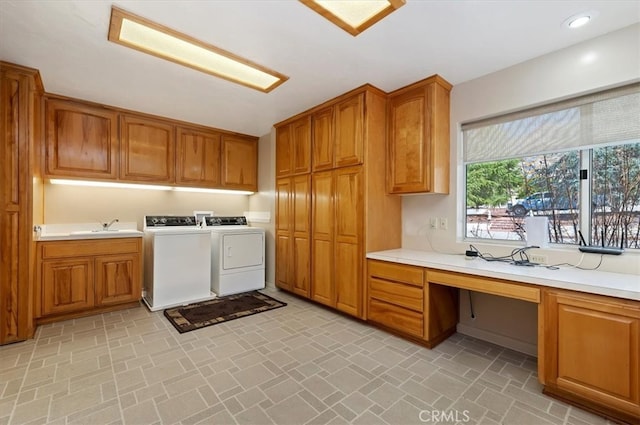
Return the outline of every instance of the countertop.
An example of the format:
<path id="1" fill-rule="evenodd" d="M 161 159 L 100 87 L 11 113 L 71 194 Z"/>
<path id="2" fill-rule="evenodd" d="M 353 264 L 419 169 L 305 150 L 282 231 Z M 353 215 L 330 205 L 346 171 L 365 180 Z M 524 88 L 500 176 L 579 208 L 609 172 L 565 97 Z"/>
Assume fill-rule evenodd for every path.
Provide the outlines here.
<path id="1" fill-rule="evenodd" d="M 469 260 L 463 255 L 444 254 L 432 252 L 404 249 L 395 249 L 368 253 L 367 258 L 468 274 L 496 278 L 537 285 L 578 291 L 640 301 L 640 275 L 616 273 L 596 270 L 583 270 L 568 266 L 562 266 L 557 269 L 549 269 L 543 266 L 518 266 L 502 262 L 489 262 L 477 257 Z"/>
<path id="2" fill-rule="evenodd" d="M 101 230 L 101 225 L 98 223 L 80 223 L 58 224 L 42 224 L 35 227 L 34 236 L 34 241 L 76 240 L 122 238 L 143 237 L 143 232 L 137 230 L 137 223 L 133 222 L 119 222 L 113 224 L 107 231 Z"/>

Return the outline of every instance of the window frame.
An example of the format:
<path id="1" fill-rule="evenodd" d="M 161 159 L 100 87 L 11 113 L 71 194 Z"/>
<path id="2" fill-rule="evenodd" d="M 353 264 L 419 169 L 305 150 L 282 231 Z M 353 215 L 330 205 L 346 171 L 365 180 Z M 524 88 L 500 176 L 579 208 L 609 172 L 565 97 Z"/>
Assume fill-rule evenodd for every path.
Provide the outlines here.
<path id="1" fill-rule="evenodd" d="M 590 114 L 594 103 L 603 99 L 613 99 L 627 95 L 640 93 L 640 83 L 634 83 L 620 87 L 573 98 L 532 108 L 525 108 L 521 110 L 484 119 L 460 124 L 459 129 L 459 162 L 461 172 L 458 173 L 460 180 L 459 188 L 462 223 L 460 242 L 469 243 L 503 245 L 522 245 L 525 240 L 474 237 L 468 235 L 468 224 L 467 185 L 468 165 L 475 163 L 485 163 L 510 159 L 519 159 L 539 155 L 571 151 L 576 152 L 579 158 L 579 173 L 587 172 L 587 178 L 579 177 L 578 188 L 579 189 L 577 215 L 578 228 L 584 237 L 587 244 L 593 244 L 593 218 L 594 208 L 592 204 L 593 163 L 594 149 L 605 147 L 619 146 L 629 143 L 640 143 L 640 137 L 633 142 L 626 140 L 603 143 L 595 143 L 591 140 L 581 141 L 580 145 L 553 152 L 541 152 L 533 154 L 468 161 L 467 157 L 465 135 L 466 130 L 499 123 L 505 123 L 547 112 L 553 112 L 567 108 L 576 107 L 580 108 L 581 120 L 584 113 L 584 108 L 590 108 L 586 111 Z M 580 243 L 579 238 L 576 234 L 574 243 L 549 242 L 549 248 L 575 249 Z M 633 252 L 640 253 L 640 248 L 628 248 Z M 581 140 L 586 134 L 581 132 Z M 545 189 L 538 192 L 546 192 Z"/>

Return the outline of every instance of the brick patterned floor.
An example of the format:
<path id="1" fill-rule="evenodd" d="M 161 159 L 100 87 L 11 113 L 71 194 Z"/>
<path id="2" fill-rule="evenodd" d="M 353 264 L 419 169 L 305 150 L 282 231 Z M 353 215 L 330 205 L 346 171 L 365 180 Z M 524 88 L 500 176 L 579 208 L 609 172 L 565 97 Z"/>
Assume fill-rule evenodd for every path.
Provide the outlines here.
<path id="1" fill-rule="evenodd" d="M 536 372 L 535 358 L 456 333 L 433 351 L 276 290 L 266 290 L 268 294 L 288 303 L 286 307 L 183 334 L 177 333 L 160 312 L 150 312 L 143 307 L 40 326 L 34 340 L 0 347 L 0 425 L 9 424 L 324 424 L 395 425 L 433 423 L 540 425 L 545 424 L 607 424 L 606 420 L 542 395 Z"/>

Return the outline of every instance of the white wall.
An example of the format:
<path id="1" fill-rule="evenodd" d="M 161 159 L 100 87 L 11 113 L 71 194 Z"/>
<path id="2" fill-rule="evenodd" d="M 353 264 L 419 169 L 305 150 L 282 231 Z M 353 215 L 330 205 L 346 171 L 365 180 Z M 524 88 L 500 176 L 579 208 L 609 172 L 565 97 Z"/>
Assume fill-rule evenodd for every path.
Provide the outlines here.
<path id="1" fill-rule="evenodd" d="M 265 250 L 266 258 L 266 282 L 268 286 L 275 287 L 275 133 L 273 130 L 271 133 L 263 136 L 259 139 L 258 166 L 258 192 L 249 197 L 249 208 L 251 212 L 269 213 L 269 222 L 252 222 L 251 225 L 265 228 L 266 242 L 266 246 Z"/>
<path id="2" fill-rule="evenodd" d="M 403 197 L 403 248 L 462 254 L 469 244 L 463 241 L 464 197 L 461 161 L 461 123 L 521 109 L 640 80 L 640 23 L 632 26 L 455 86 L 451 95 L 451 165 L 451 195 L 419 195 Z M 505 344 L 522 351 L 535 352 L 536 338 L 536 309 L 525 304 L 514 308 L 514 301 L 482 294 L 472 294 L 477 318 L 470 320 L 467 294 L 462 292 L 459 331 L 486 338 L 494 338 L 494 342 Z M 605 256 L 600 269 L 640 275 L 640 253 L 633 253 L 629 250 L 620 256 Z M 557 262 L 578 263 L 581 255 L 575 247 L 536 250 Z M 476 244 L 481 251 L 499 255 L 507 254 L 513 249 L 513 245 Z M 430 217 L 447 217 L 449 230 L 430 230 L 428 224 Z M 590 254 L 582 263 L 584 267 L 595 266 L 601 256 Z"/>
<path id="3" fill-rule="evenodd" d="M 215 215 L 240 215 L 249 208 L 249 195 L 227 195 L 200 193 L 115 188 L 71 186 L 45 184 L 44 189 L 44 224 L 63 223 L 70 223 L 107 222 L 114 218 L 118 218 L 122 222 L 138 222 L 138 231 L 143 229 L 143 215 L 192 215 L 194 210 L 214 211 Z"/>

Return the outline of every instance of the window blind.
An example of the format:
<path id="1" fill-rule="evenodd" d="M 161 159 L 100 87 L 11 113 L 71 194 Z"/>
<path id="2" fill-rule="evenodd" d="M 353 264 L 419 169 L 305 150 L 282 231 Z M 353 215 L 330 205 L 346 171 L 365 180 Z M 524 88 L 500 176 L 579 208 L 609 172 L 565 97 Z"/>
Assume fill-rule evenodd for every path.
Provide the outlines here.
<path id="1" fill-rule="evenodd" d="M 640 82 L 626 86 L 600 92 L 484 120 L 462 124 L 464 161 L 470 163 L 525 157 L 541 154 L 604 145 L 614 143 L 640 142 Z"/>

